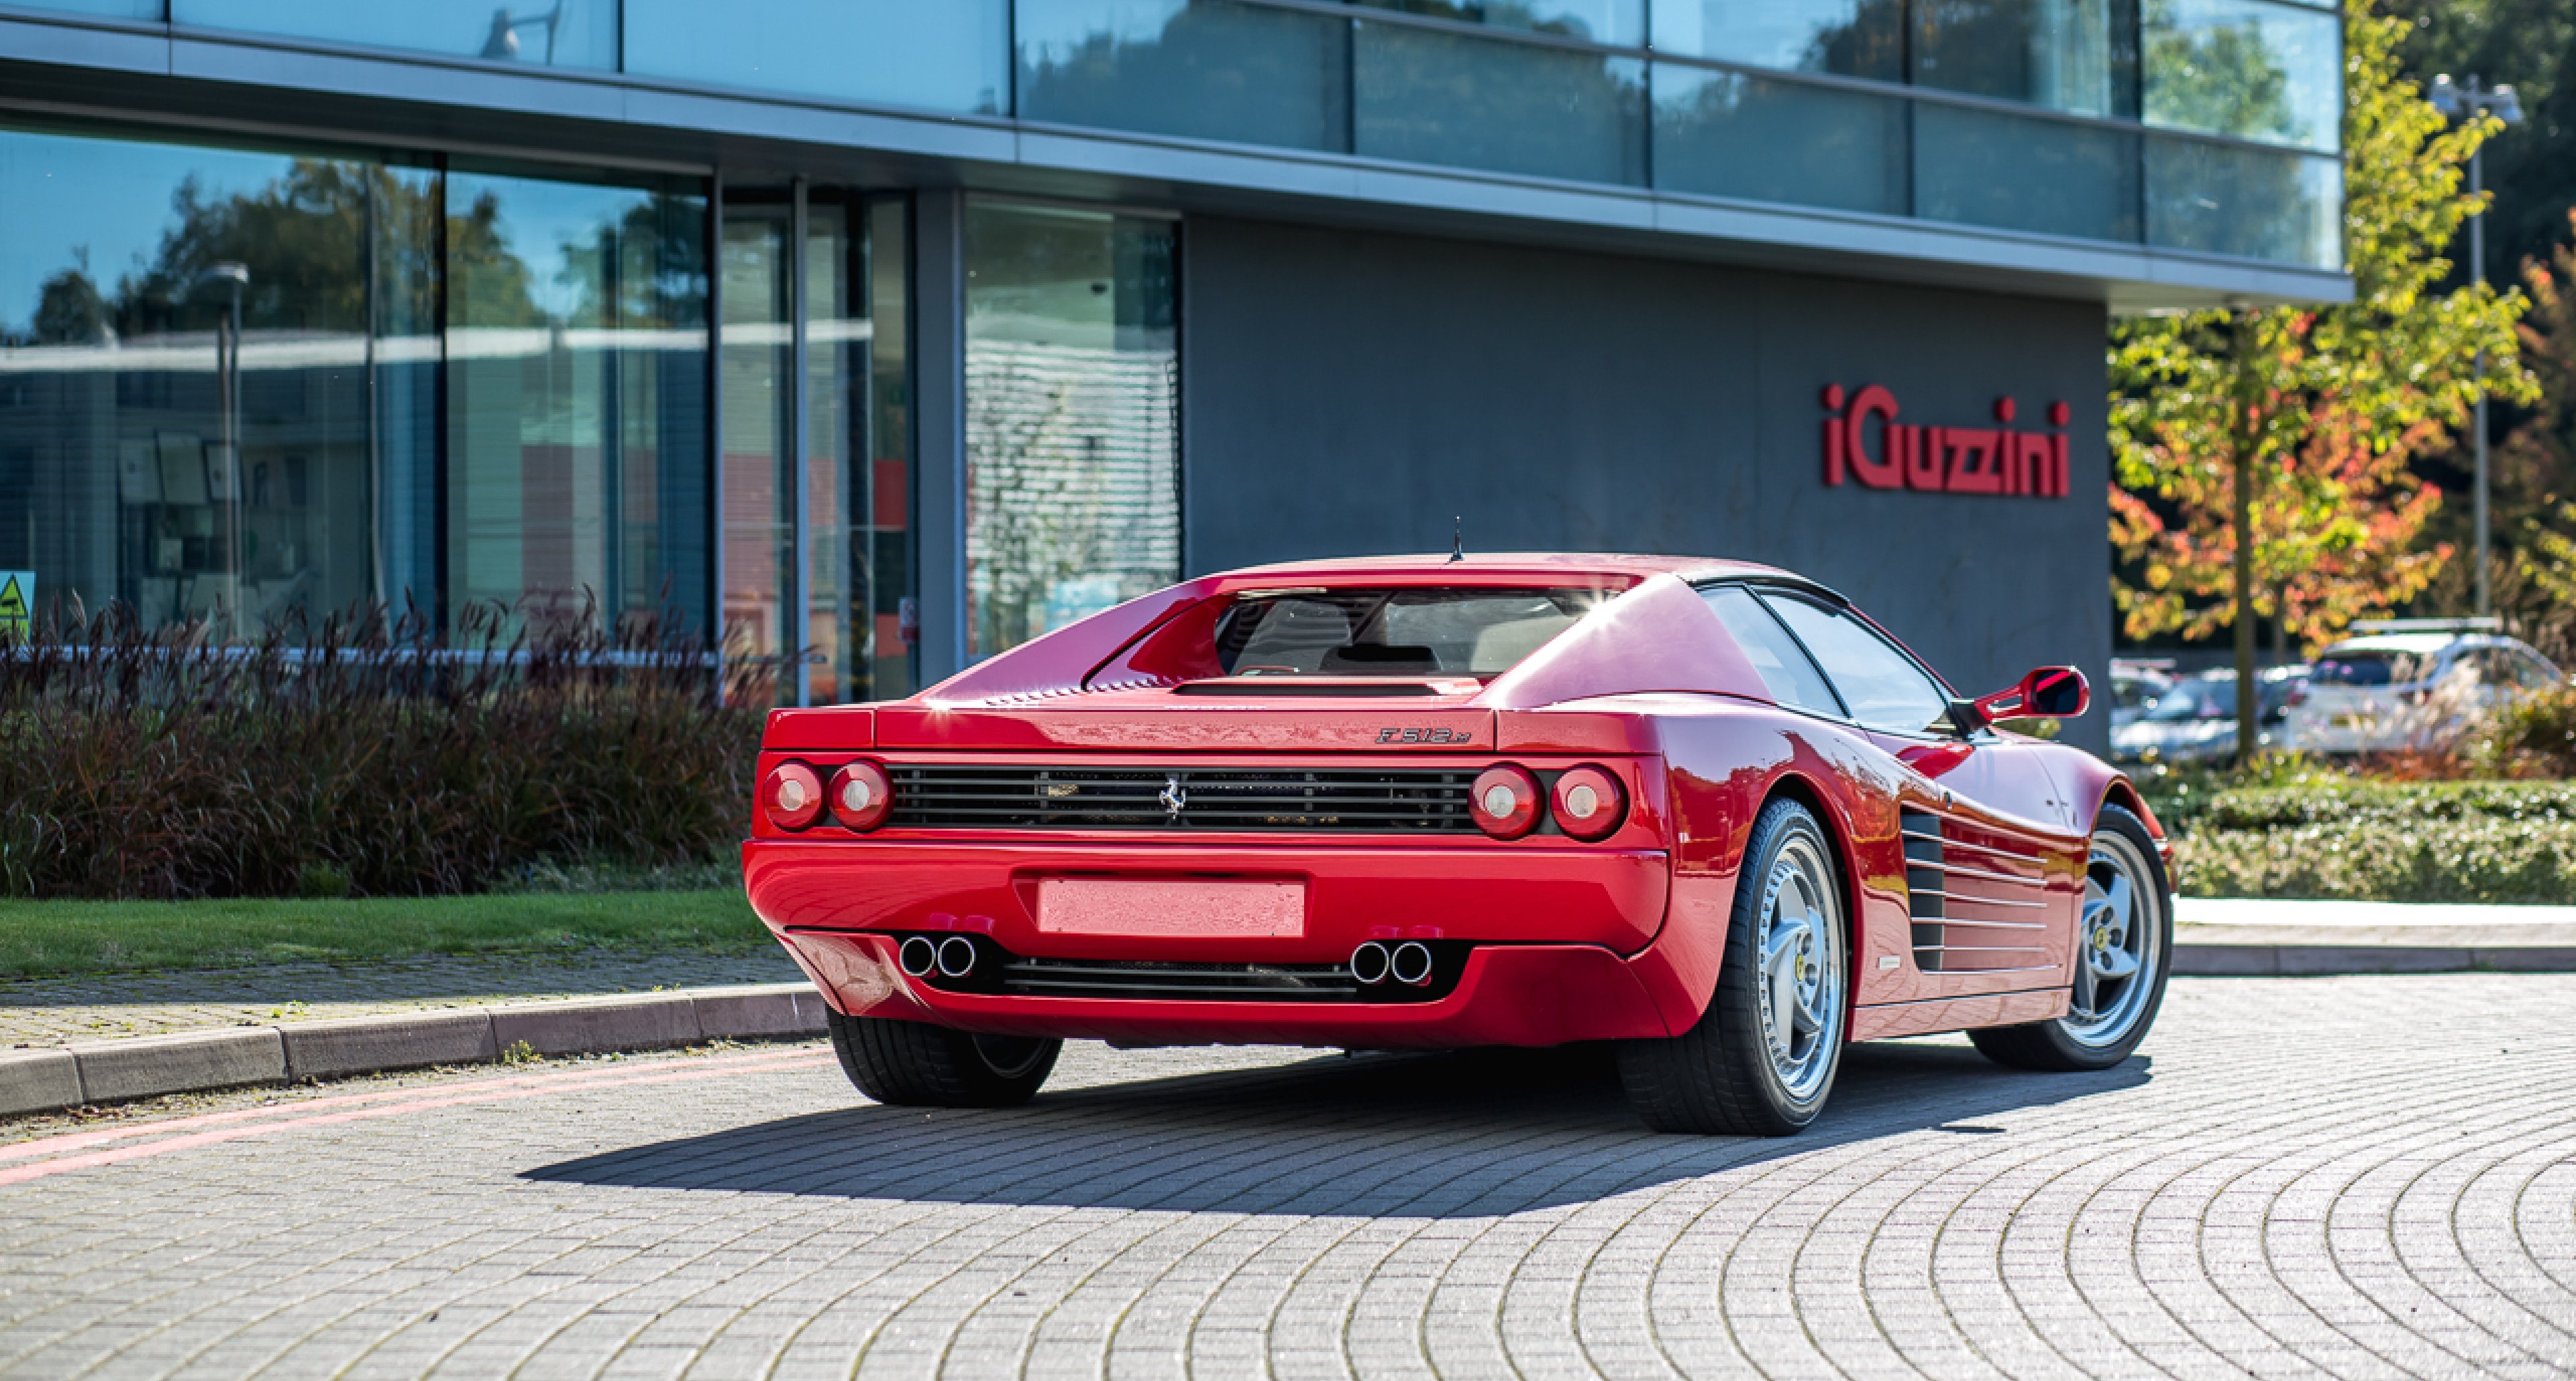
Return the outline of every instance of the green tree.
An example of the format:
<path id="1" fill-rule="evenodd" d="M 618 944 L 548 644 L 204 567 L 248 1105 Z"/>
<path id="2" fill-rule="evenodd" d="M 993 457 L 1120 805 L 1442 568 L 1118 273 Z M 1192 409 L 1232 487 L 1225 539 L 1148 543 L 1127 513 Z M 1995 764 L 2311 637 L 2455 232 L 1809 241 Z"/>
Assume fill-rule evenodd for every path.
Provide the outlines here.
<path id="1" fill-rule="evenodd" d="M 2406 22 L 2373 15 L 2368 0 L 2346 0 L 2345 229 L 2354 300 L 2344 305 L 2209 310 L 2119 322 L 2111 342 L 2114 543 L 2140 579 L 2114 581 L 2129 634 L 2235 632 L 2239 755 L 2251 755 L 2256 737 L 2255 636 L 2259 617 L 2304 607 L 2320 614 L 2306 631 L 2319 635 L 2357 610 L 2413 594 L 2436 562 L 2399 560 L 2426 510 L 2403 467 L 2403 454 L 2443 443 L 2483 391 L 2517 399 L 2533 396 L 2533 379 L 2518 366 L 2514 328 L 2526 305 L 2522 294 L 2478 284 L 2442 291 L 2453 266 L 2444 251 L 2480 200 L 2461 191 L 2466 158 L 2499 127 L 2489 118 L 2449 128 L 2397 68 Z M 2476 363 L 2482 351 L 2493 364 L 2482 378 Z"/>

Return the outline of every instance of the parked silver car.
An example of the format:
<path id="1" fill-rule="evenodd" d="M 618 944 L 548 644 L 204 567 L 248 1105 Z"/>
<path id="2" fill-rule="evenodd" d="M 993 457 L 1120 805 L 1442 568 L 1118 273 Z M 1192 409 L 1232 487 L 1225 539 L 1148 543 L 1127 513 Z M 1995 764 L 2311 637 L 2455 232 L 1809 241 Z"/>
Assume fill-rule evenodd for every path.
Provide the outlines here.
<path id="1" fill-rule="evenodd" d="M 2355 625 L 2366 633 L 2329 646 L 2316 660 L 2314 675 L 2288 708 L 2287 727 L 2304 751 L 2342 755 L 2422 748 L 2456 737 L 2476 716 L 2519 696 L 2565 683 L 2564 673 L 2527 644 L 2492 631 L 2493 621 L 2409 621 Z"/>

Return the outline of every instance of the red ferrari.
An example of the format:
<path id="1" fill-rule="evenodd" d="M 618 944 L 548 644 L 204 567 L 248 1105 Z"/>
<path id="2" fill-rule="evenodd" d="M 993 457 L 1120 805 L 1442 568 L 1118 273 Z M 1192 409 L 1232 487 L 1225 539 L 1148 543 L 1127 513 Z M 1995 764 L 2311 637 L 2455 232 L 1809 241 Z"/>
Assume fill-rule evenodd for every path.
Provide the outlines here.
<path id="1" fill-rule="evenodd" d="M 900 702 L 774 712 L 767 724 L 745 874 L 752 905 L 826 997 L 836 1052 L 859 1090 L 887 1104 L 999 1107 L 1031 1098 L 1069 1037 L 1121 1044 L 1268 1043 L 1367 1049 L 1615 1043 L 1623 1085 L 1646 1124 L 1668 1131 L 1788 1134 L 1819 1114 L 1847 1041 L 1962 1030 L 1993 1060 L 2029 1069 L 2100 1069 L 2126 1058 L 2155 1019 L 2172 951 L 2168 845 L 2132 784 L 2091 754 L 1997 726 L 2084 713 L 2090 693 L 2077 670 L 2045 667 L 2003 692 L 1963 699 L 1893 637 L 1830 590 L 1775 568 L 1689 558 L 1541 555 L 1302 562 L 1204 577 L 1093 615 Z"/>

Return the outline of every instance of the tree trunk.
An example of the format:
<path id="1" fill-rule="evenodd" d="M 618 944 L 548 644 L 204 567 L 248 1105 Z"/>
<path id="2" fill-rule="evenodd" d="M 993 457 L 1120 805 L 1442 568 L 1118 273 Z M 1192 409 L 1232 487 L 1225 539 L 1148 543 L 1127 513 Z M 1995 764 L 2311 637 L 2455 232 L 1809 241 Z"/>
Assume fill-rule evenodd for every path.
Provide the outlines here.
<path id="1" fill-rule="evenodd" d="M 2256 752 L 2259 721 L 2256 669 L 2257 614 L 2253 601 L 2255 542 L 2252 511 L 2260 432 L 2255 419 L 2256 400 L 2239 395 L 2236 411 L 2232 485 L 2234 644 L 2236 679 L 2236 759 L 2240 765 L 2251 761 Z M 2233 343 L 2239 381 L 2253 378 L 2254 314 L 2241 310 L 2234 316 Z"/>

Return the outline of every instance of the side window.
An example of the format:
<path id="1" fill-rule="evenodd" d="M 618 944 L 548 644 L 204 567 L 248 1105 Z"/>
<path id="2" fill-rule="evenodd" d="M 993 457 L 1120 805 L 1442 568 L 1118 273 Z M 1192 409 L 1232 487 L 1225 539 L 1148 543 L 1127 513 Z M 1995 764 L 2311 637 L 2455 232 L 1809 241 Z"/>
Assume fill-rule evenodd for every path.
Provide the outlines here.
<path id="1" fill-rule="evenodd" d="M 2559 674 L 2554 666 L 2531 652 L 2517 652 L 2516 659 L 2520 674 L 2519 679 L 2524 686 L 2536 689 L 2551 687 L 2559 680 Z"/>
<path id="2" fill-rule="evenodd" d="M 1868 727 L 1899 733 L 1922 733 L 1946 717 L 1948 696 L 1906 656 L 1859 620 L 1806 599 L 1789 595 L 1766 595 L 1762 601 L 1776 612 L 1815 659 L 1855 720 Z"/>
<path id="3" fill-rule="evenodd" d="M 1724 586 L 1701 592 L 1779 705 L 1837 717 L 1845 713 L 1816 667 L 1781 625 L 1748 590 L 1738 586 Z"/>

